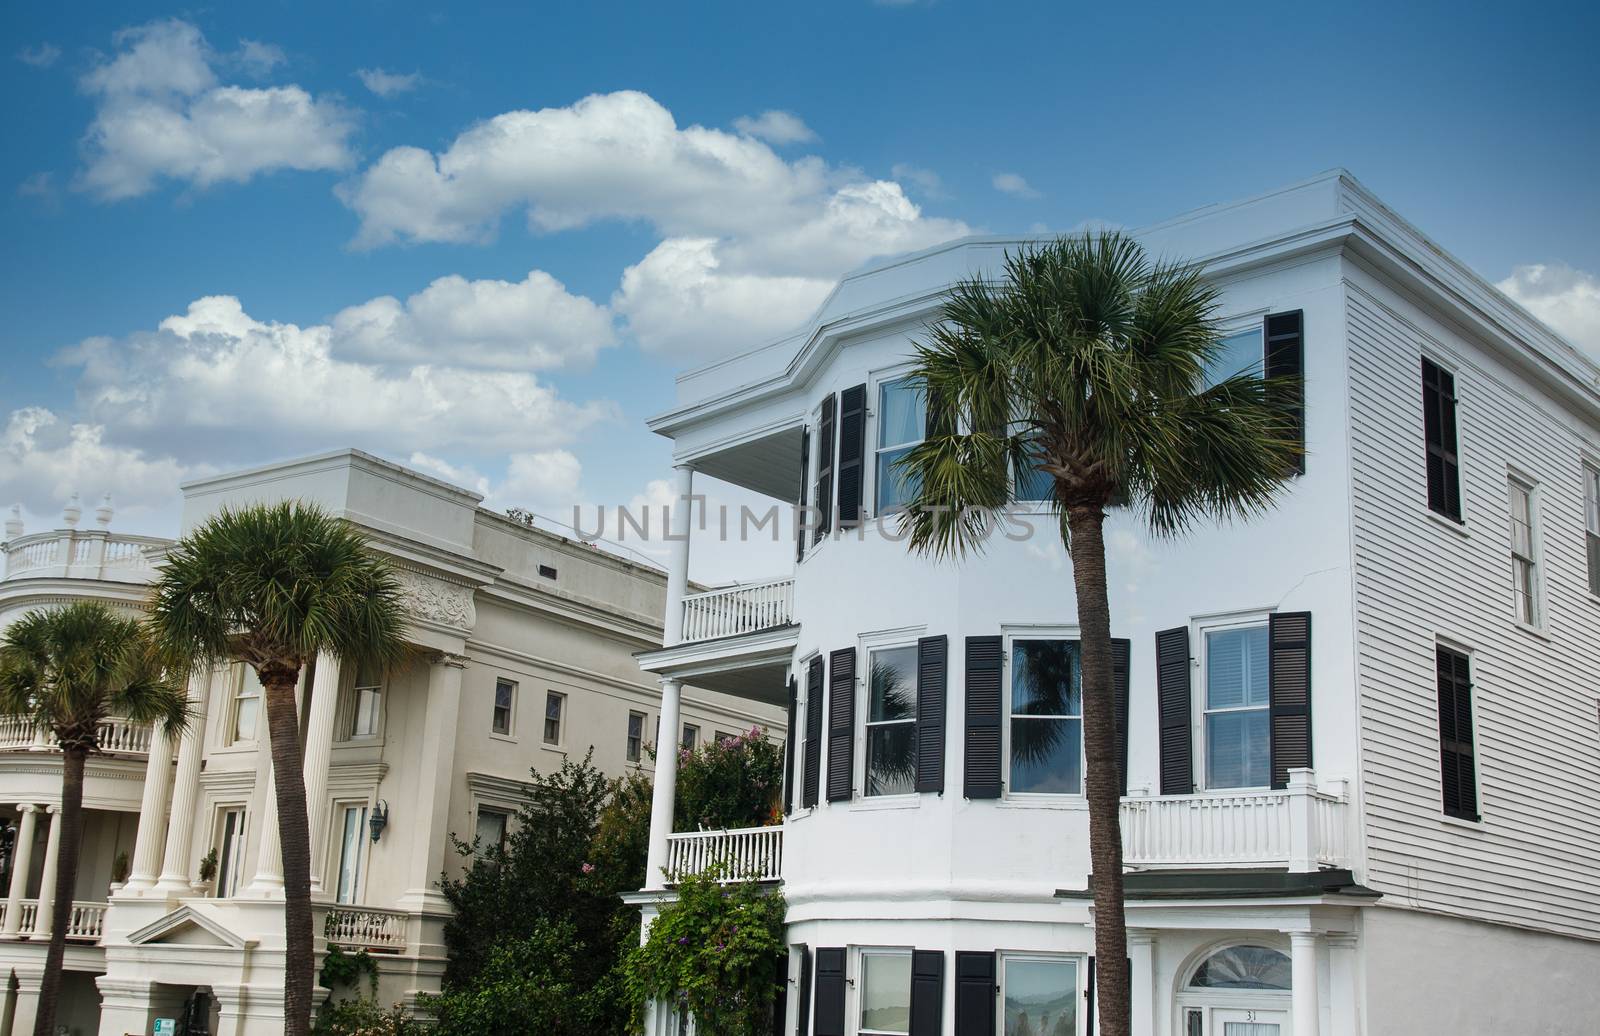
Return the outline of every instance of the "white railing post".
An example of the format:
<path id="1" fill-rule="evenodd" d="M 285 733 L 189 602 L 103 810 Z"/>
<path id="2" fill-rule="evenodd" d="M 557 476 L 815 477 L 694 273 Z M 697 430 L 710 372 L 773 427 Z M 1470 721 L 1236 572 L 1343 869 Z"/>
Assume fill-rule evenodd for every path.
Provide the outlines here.
<path id="1" fill-rule="evenodd" d="M 1316 871 L 1318 850 L 1312 799 L 1314 788 L 1314 772 L 1307 768 L 1293 768 L 1288 771 L 1288 852 L 1287 869 L 1293 873 Z"/>

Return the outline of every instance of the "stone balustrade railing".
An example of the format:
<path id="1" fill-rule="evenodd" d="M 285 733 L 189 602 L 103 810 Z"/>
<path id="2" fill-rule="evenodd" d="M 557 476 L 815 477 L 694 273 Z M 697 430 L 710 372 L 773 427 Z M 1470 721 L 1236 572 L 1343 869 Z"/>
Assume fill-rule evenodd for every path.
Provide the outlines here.
<path id="1" fill-rule="evenodd" d="M 155 577 L 155 559 L 172 542 L 165 539 L 94 530 L 63 529 L 20 536 L 3 544 L 5 579 L 50 577 L 100 580 L 118 582 L 149 582 Z"/>
<path id="2" fill-rule="evenodd" d="M 100 753 L 114 756 L 135 758 L 148 756 L 154 732 L 151 724 L 137 722 L 119 717 L 107 717 L 97 726 L 97 740 Z M 58 750 L 58 742 L 52 732 L 39 730 L 29 718 L 14 715 L 0 716 L 0 752 L 19 751 L 53 752 Z"/>
<path id="3" fill-rule="evenodd" d="M 408 940 L 408 925 L 412 915 L 399 911 L 350 906 L 336 906 L 328 909 L 323 922 L 323 934 L 328 942 L 344 948 L 362 948 L 372 951 L 398 953 L 406 951 Z"/>

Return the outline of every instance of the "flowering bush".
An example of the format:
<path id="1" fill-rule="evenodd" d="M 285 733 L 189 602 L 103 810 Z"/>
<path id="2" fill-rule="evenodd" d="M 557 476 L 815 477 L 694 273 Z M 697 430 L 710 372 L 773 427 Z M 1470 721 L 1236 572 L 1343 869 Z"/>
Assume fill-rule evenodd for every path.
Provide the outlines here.
<path id="1" fill-rule="evenodd" d="M 648 1000 L 671 1001 L 694 1016 L 698 1032 L 729 1036 L 754 1036 L 771 1031 L 771 1015 L 777 995 L 775 983 L 779 959 L 786 951 L 783 939 L 786 905 L 782 895 L 755 882 L 720 883 L 721 872 L 716 869 L 678 881 L 676 902 L 665 904 L 652 924 L 647 941 L 630 955 L 625 969 L 627 985 L 635 1004 L 640 1007 Z"/>
<path id="2" fill-rule="evenodd" d="M 762 728 L 754 727 L 738 735 L 709 741 L 695 751 L 680 749 L 675 826 L 679 831 L 716 830 L 769 825 L 781 820 L 780 801 L 782 791 L 784 752 L 782 745 L 768 740 Z"/>
<path id="3" fill-rule="evenodd" d="M 375 1001 L 363 997 L 326 1004 L 319 1013 L 314 1030 L 316 1036 L 421 1036 L 424 1030 L 421 1025 L 413 1020 L 400 1005 L 394 1005 L 386 1010 L 378 1006 Z"/>

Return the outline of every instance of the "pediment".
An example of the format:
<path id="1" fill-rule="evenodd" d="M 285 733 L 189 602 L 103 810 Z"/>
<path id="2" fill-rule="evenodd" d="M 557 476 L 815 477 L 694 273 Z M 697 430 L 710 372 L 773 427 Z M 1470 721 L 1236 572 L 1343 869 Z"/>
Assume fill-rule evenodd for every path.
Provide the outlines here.
<path id="1" fill-rule="evenodd" d="M 209 916 L 191 906 L 185 905 L 129 935 L 129 941 L 134 945 L 179 945 L 245 948 L 247 941 Z"/>

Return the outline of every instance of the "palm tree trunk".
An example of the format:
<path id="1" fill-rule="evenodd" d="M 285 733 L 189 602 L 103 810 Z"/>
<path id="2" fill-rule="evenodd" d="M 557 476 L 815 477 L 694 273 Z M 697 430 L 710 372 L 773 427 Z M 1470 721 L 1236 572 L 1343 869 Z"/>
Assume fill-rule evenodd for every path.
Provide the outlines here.
<path id="1" fill-rule="evenodd" d="M 1089 806 L 1091 878 L 1093 896 L 1098 1017 L 1100 1036 L 1130 1036 L 1130 972 L 1126 944 L 1120 811 L 1119 762 L 1115 749 L 1111 636 L 1103 532 L 1104 513 L 1100 507 L 1072 507 L 1067 516 L 1079 621 L 1085 739 L 1086 798 Z"/>
<path id="2" fill-rule="evenodd" d="M 80 745 L 63 746 L 62 809 L 57 821 L 63 825 L 58 845 L 57 868 L 51 919 L 51 931 L 34 1030 L 35 1036 L 53 1036 L 62 974 L 67 929 L 70 919 L 79 863 L 83 823 L 82 810 L 83 784 L 87 749 Z"/>
<path id="3" fill-rule="evenodd" d="M 313 941 L 310 906 L 309 859 L 309 822 L 302 767 L 302 755 L 295 695 L 300 669 L 286 666 L 264 666 L 259 673 L 265 692 L 279 823 L 285 898 L 285 983 L 284 988 L 285 1036 L 308 1036 L 313 984 Z"/>

